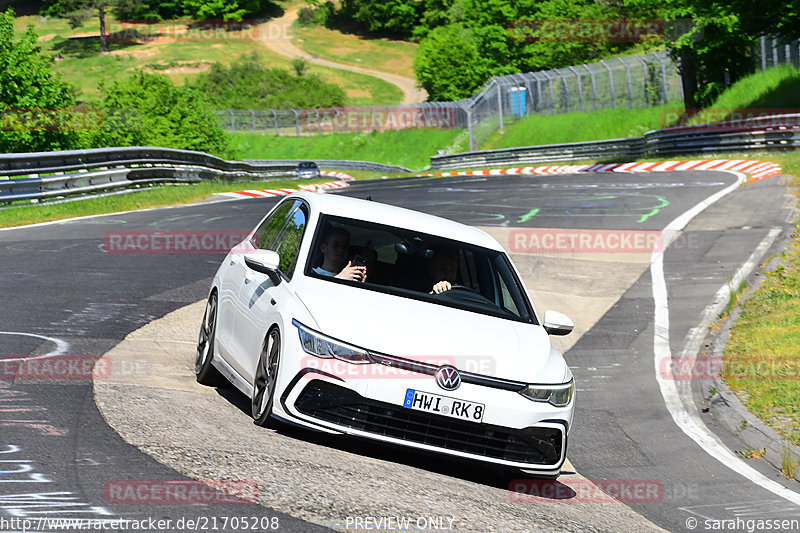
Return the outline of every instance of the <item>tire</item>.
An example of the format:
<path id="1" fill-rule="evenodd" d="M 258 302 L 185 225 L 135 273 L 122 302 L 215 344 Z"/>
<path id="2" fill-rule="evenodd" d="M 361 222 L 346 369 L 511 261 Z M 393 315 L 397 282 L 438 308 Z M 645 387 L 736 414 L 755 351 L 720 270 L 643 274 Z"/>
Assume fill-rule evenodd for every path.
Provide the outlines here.
<path id="1" fill-rule="evenodd" d="M 204 314 L 199 333 L 195 363 L 195 369 L 196 379 L 198 383 L 209 386 L 220 386 L 225 384 L 226 380 L 212 364 L 214 353 L 214 339 L 216 330 L 217 314 L 217 293 L 213 292 L 209 297 Z"/>
<path id="2" fill-rule="evenodd" d="M 254 375 L 253 392 L 251 400 L 251 411 L 254 423 L 260 426 L 274 427 L 274 420 L 271 416 L 274 403 L 276 384 L 280 360 L 281 344 L 280 333 L 278 327 L 273 327 L 269 332 L 265 340 Z"/>

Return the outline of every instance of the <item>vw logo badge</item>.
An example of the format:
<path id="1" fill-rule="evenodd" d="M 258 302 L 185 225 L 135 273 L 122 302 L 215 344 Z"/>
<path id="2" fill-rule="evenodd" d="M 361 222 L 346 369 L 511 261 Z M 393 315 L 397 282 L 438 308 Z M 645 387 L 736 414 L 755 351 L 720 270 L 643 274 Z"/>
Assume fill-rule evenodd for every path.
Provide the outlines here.
<path id="1" fill-rule="evenodd" d="M 435 377 L 437 384 L 444 390 L 455 390 L 461 385 L 461 377 L 457 369 L 451 366 L 442 366 L 436 372 Z"/>

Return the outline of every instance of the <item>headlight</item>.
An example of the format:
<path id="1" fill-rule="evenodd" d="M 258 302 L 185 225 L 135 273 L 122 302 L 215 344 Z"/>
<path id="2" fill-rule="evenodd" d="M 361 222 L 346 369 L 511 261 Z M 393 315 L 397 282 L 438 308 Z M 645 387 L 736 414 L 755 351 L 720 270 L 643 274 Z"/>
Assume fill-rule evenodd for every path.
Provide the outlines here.
<path id="1" fill-rule="evenodd" d="M 292 322 L 298 329 L 300 341 L 304 351 L 312 355 L 322 358 L 335 358 L 349 363 L 358 364 L 362 364 L 373 363 L 367 351 L 332 338 L 308 328 L 294 319 Z"/>
<path id="2" fill-rule="evenodd" d="M 569 381 L 571 382 L 561 385 L 548 386 L 540 385 L 528 385 L 519 392 L 528 399 L 539 402 L 547 402 L 556 407 L 565 407 L 571 402 L 574 392 L 574 380 Z"/>

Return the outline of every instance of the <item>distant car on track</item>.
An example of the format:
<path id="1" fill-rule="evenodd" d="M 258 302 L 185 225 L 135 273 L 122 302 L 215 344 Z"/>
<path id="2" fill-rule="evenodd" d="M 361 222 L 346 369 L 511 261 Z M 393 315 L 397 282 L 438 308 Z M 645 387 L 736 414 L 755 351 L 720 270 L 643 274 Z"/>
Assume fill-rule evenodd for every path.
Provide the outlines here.
<path id="1" fill-rule="evenodd" d="M 284 197 L 224 260 L 213 279 L 198 340 L 195 370 L 198 382 L 214 386 L 229 381 L 251 399 L 252 416 L 258 425 L 272 424 L 275 419 L 323 432 L 352 435 L 483 462 L 544 477 L 557 477 L 564 460 L 574 409 L 574 383 L 572 373 L 548 336 L 568 334 L 574 326 L 568 317 L 550 310 L 541 322 L 510 259 L 497 242 L 483 231 L 441 218 L 375 202 L 328 194 L 301 192 Z M 340 236 L 336 251 L 350 264 L 364 266 L 367 280 L 342 279 L 323 273 L 334 233 Z M 437 284 L 436 261 L 442 256 L 451 262 L 449 290 L 433 291 Z"/>
<path id="2" fill-rule="evenodd" d="M 298 178 L 307 179 L 312 179 L 319 178 L 321 175 L 320 169 L 316 163 L 311 161 L 304 161 L 298 163 L 296 170 L 297 176 Z"/>

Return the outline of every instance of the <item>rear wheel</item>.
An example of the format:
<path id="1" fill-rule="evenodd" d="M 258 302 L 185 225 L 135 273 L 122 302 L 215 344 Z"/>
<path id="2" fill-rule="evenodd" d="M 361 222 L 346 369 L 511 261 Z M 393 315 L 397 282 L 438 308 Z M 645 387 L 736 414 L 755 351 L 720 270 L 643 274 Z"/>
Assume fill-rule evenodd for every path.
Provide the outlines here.
<path id="1" fill-rule="evenodd" d="M 279 330 L 276 326 L 268 334 L 259 358 L 254 378 L 253 391 L 251 403 L 251 409 L 254 423 L 261 426 L 270 426 L 274 423 L 271 415 L 274 403 L 274 398 L 278 371 L 280 360 L 281 339 Z"/>
<path id="2" fill-rule="evenodd" d="M 216 329 L 217 309 L 217 295 L 215 291 L 209 297 L 206 307 L 198 338 L 195 366 L 196 379 L 198 383 L 210 386 L 218 386 L 225 383 L 225 379 L 212 364 L 214 353 L 214 338 Z"/>

